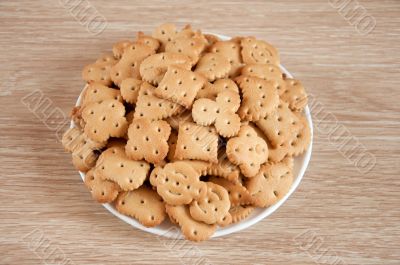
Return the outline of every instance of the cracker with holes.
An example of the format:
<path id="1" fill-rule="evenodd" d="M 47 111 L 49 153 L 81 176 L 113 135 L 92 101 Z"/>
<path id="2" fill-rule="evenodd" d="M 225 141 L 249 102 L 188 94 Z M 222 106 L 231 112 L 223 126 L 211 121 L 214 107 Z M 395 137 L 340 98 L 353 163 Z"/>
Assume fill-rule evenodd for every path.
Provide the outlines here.
<path id="1" fill-rule="evenodd" d="M 242 103 L 240 108 L 238 112 L 241 118 L 245 120 L 252 121 L 256 121 L 275 111 L 279 102 L 279 97 L 278 92 L 273 82 L 254 77 L 241 76 L 236 79 L 238 83 L 243 96 Z"/>
<path id="2" fill-rule="evenodd" d="M 247 189 L 253 197 L 254 205 L 260 207 L 267 207 L 272 205 L 285 196 L 289 190 L 293 181 L 292 170 L 288 166 L 283 163 L 278 163 L 276 164 L 267 164 L 262 166 L 259 173 L 255 177 L 250 179 L 246 184 Z"/>
<path id="3" fill-rule="evenodd" d="M 127 102 L 131 104 L 136 104 L 140 89 L 141 85 L 143 82 L 142 80 L 134 78 L 125 78 L 121 83 L 120 88 L 120 92 L 123 99 Z"/>
<path id="4" fill-rule="evenodd" d="M 152 48 L 144 44 L 135 43 L 128 46 L 122 56 L 119 62 L 113 66 L 110 73 L 112 81 L 118 86 L 120 87 L 121 83 L 124 79 L 132 77 L 133 78 L 140 79 L 140 65 L 143 60 L 156 52 Z"/>
<path id="5" fill-rule="evenodd" d="M 209 126 L 214 124 L 218 134 L 224 137 L 229 138 L 236 135 L 240 128 L 241 121 L 239 115 L 235 113 L 239 109 L 240 103 L 240 98 L 239 94 L 235 92 L 230 90 L 226 90 L 218 94 L 215 101 L 210 99 L 203 98 L 199 99 L 193 104 L 192 115 L 194 121 L 198 124 L 204 126 Z"/>
<path id="6" fill-rule="evenodd" d="M 286 88 L 281 91 L 280 96 L 282 100 L 288 103 L 290 108 L 294 111 L 302 111 L 307 104 L 308 100 L 304 87 L 299 80 L 291 79 L 287 78 L 286 80 L 285 78 Z"/>
<path id="7" fill-rule="evenodd" d="M 173 40 L 172 41 L 167 43 L 165 49 L 166 52 L 177 53 L 183 54 L 189 57 L 193 65 L 196 64 L 199 59 L 201 54 L 205 48 L 205 44 L 204 40 L 198 37 L 189 38 L 185 37 L 178 37 Z"/>
<path id="8" fill-rule="evenodd" d="M 105 142 L 97 142 L 90 139 L 87 135 L 77 128 L 73 127 L 65 132 L 62 138 L 62 143 L 66 151 L 72 153 L 72 161 L 74 166 L 80 171 L 85 172 L 92 168 L 95 165 L 98 155 L 95 151 L 99 150 L 105 146 Z"/>
<path id="9" fill-rule="evenodd" d="M 106 180 L 114 181 L 119 185 L 121 189 L 125 191 L 129 191 L 134 190 L 141 186 L 146 179 L 150 170 L 150 166 L 147 162 L 143 161 L 135 161 L 130 159 L 126 156 L 124 146 L 120 144 L 117 144 L 111 147 L 110 147 L 102 153 L 97 161 L 96 166 L 95 173 L 98 174 L 101 179 Z"/>
<path id="10" fill-rule="evenodd" d="M 177 37 L 178 33 L 178 31 L 175 25 L 171 23 L 166 23 L 161 25 L 154 30 L 152 34 L 152 37 L 158 40 L 161 44 L 161 49 L 164 50 L 167 44 Z"/>
<path id="11" fill-rule="evenodd" d="M 189 57 L 185 55 L 177 53 L 163 52 L 165 53 L 160 53 L 150 56 L 143 61 L 140 66 L 140 74 L 142 79 L 154 85 L 158 85 L 164 76 L 169 66 L 173 65 L 188 70 L 190 70 L 192 66 L 192 63 Z"/>
<path id="12" fill-rule="evenodd" d="M 216 53 L 206 53 L 201 57 L 196 66 L 195 72 L 200 74 L 206 78 L 207 80 L 211 82 L 217 79 L 227 77 L 231 69 L 231 66 L 229 60 L 223 56 Z"/>
<path id="13" fill-rule="evenodd" d="M 112 85 L 111 74 L 110 76 L 111 69 L 118 61 L 112 56 L 114 55 L 105 54 L 107 55 L 104 55 L 95 62 L 84 67 L 82 71 L 82 77 L 86 82 L 90 84 L 93 83 L 99 83 L 108 86 Z"/>
<path id="14" fill-rule="evenodd" d="M 252 197 L 248 191 L 241 183 L 237 182 L 232 182 L 226 179 L 217 177 L 210 177 L 209 181 L 214 183 L 225 188 L 228 192 L 230 201 L 232 206 L 245 205 L 249 205 L 253 203 Z"/>
<path id="15" fill-rule="evenodd" d="M 129 40 L 123 40 L 119 41 L 114 44 L 113 43 L 112 51 L 115 58 L 120 59 L 127 48 L 129 46 L 133 44 L 133 42 Z"/>
<path id="16" fill-rule="evenodd" d="M 239 166 L 243 175 L 249 178 L 255 176 L 260 169 L 260 165 L 266 162 L 268 158 L 268 147 L 266 142 L 260 137 L 259 137 L 254 129 L 247 125 L 243 125 L 240 129 L 238 136 L 229 139 L 227 143 L 226 150 L 227 155 L 229 160 L 234 164 Z"/>
<path id="17" fill-rule="evenodd" d="M 240 70 L 243 64 L 243 62 L 241 54 L 241 48 L 240 44 L 234 41 L 230 40 L 231 41 L 219 41 L 213 44 L 213 45 L 210 49 L 211 52 L 219 54 L 223 56 L 228 59 L 230 64 L 231 64 L 231 68 L 229 72 L 229 77 L 235 77 L 240 74 Z"/>
<path id="18" fill-rule="evenodd" d="M 255 207 L 247 205 L 239 205 L 237 206 L 233 206 L 229 211 L 230 214 L 232 218 L 230 219 L 232 220 L 231 223 L 236 223 L 241 221 L 248 217 L 253 211 L 255 208 Z"/>
<path id="19" fill-rule="evenodd" d="M 83 94 L 82 102 L 81 105 L 82 107 L 90 103 L 98 102 L 102 102 L 104 100 L 110 99 L 114 99 L 119 101 L 122 102 L 122 99 L 120 91 L 103 85 L 99 83 L 93 83 L 88 85 Z"/>
<path id="20" fill-rule="evenodd" d="M 187 108 L 191 107 L 198 91 L 202 88 L 205 82 L 204 78 L 200 75 L 188 70 L 174 66 L 169 66 L 168 69 L 163 78 L 154 92 L 156 96 L 166 99 L 179 104 Z"/>
<path id="21" fill-rule="evenodd" d="M 118 185 L 114 182 L 102 179 L 96 174 L 94 169 L 91 169 L 86 173 L 84 182 L 87 187 L 91 192 L 92 197 L 98 202 L 101 203 L 108 203 L 114 201 L 117 197 L 119 193 L 120 189 Z"/>
<path id="22" fill-rule="evenodd" d="M 142 44 L 147 46 L 149 47 L 156 52 L 159 48 L 160 46 L 160 42 L 156 39 L 143 33 L 144 32 L 139 31 L 137 34 L 136 39 L 136 43 Z"/>
<path id="23" fill-rule="evenodd" d="M 274 64 L 279 65 L 280 61 L 277 49 L 270 44 L 266 42 L 261 40 L 257 40 L 256 38 L 252 37 L 242 38 L 241 43 L 242 48 L 241 55 L 242 53 L 243 62 L 247 64 L 259 63 L 268 64 Z"/>
<path id="24" fill-rule="evenodd" d="M 205 183 L 200 180 L 200 173 L 189 164 L 182 161 L 175 162 L 166 164 L 164 168 L 156 167 L 152 172 L 150 176 L 150 183 L 156 188 L 158 193 L 168 205 L 176 205 L 189 204 L 195 199 L 203 198 L 207 192 L 207 187 Z"/>
<path id="25" fill-rule="evenodd" d="M 154 95 L 155 87 L 146 82 L 143 82 L 140 88 L 139 93 L 136 104 L 134 118 L 136 119 L 143 118 L 147 118 L 151 120 L 158 120 L 167 118 L 178 114 L 182 112 L 184 108 L 178 104 L 172 102 L 158 97 Z"/>
<path id="26" fill-rule="evenodd" d="M 196 98 L 208 98 L 214 100 L 215 100 L 218 94 L 226 90 L 230 90 L 234 92 L 239 93 L 239 91 L 238 87 L 235 82 L 230 79 L 226 78 L 222 79 L 217 79 L 214 83 L 206 82 L 204 86 L 199 90 L 196 96 Z"/>
<path id="27" fill-rule="evenodd" d="M 205 197 L 198 199 L 194 200 L 190 205 L 190 214 L 194 220 L 203 222 L 207 224 L 217 224 L 223 226 L 231 223 L 231 216 L 229 212 L 230 206 L 229 194 L 226 189 L 221 186 L 211 182 L 207 182 L 207 192 Z"/>
<path id="28" fill-rule="evenodd" d="M 281 70 L 278 65 L 272 64 L 246 64 L 241 70 L 241 75 L 256 77 L 267 80 L 282 80 L 283 82 L 283 74 Z"/>
<path id="29" fill-rule="evenodd" d="M 167 155 L 169 147 L 167 142 L 171 132 L 170 126 L 167 122 L 162 120 L 152 121 L 148 119 L 134 119 L 130 125 L 128 131 L 128 141 L 125 150 L 128 157 L 134 160 L 141 160 L 143 159 L 150 163 L 157 164 L 162 162 Z"/>
<path id="30" fill-rule="evenodd" d="M 157 192 L 146 186 L 142 186 L 135 190 L 123 192 L 119 195 L 115 203 L 116 210 L 125 215 L 131 216 L 138 220 L 142 224 L 147 227 L 153 227 L 158 225 L 162 223 L 166 216 L 165 208 L 164 203 L 162 199 L 157 193 Z"/>
<path id="31" fill-rule="evenodd" d="M 218 163 L 218 135 L 215 129 L 211 127 L 206 127 L 197 125 L 193 123 L 187 122 L 179 126 L 178 138 L 176 146 L 175 155 L 175 159 L 182 160 L 186 159 L 190 159 L 206 161 L 214 163 Z"/>
<path id="32" fill-rule="evenodd" d="M 194 220 L 190 214 L 189 207 L 186 205 L 173 206 L 166 204 L 166 211 L 170 218 L 175 223 L 176 223 L 180 226 L 182 233 L 186 239 L 197 242 L 206 240 L 210 238 L 214 233 L 217 227 L 215 224 L 211 225 L 201 222 Z"/>
<path id="33" fill-rule="evenodd" d="M 303 125 L 300 121 L 298 117 L 289 109 L 288 104 L 284 102 L 280 102 L 276 111 L 268 115 L 261 119 L 256 122 L 257 127 L 266 135 L 271 144 L 275 147 L 280 145 L 285 142 L 289 140 L 293 133 L 293 131 L 299 131 Z"/>
<path id="34" fill-rule="evenodd" d="M 111 99 L 113 100 L 105 100 L 100 103 L 93 103 L 89 104 L 83 109 L 82 113 L 82 117 L 86 124 L 84 130 L 88 137 L 94 141 L 101 142 L 105 142 L 111 137 L 123 137 L 127 131 L 128 125 L 125 116 L 125 108 L 123 104 L 117 100 Z"/>

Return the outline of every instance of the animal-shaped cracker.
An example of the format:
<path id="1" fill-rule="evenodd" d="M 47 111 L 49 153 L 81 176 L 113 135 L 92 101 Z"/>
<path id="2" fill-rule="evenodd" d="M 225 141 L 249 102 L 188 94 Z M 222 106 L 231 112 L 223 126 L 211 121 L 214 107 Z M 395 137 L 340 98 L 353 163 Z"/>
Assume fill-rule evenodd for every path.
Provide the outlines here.
<path id="1" fill-rule="evenodd" d="M 248 191 L 241 183 L 237 182 L 232 182 L 226 179 L 218 177 L 211 177 L 208 181 L 214 183 L 225 188 L 228 192 L 230 201 L 232 206 L 244 205 L 248 205 L 253 203 L 252 197 Z"/>
<path id="2" fill-rule="evenodd" d="M 189 57 L 185 55 L 177 53 L 163 52 L 165 53 L 160 53 L 152 55 L 147 58 L 141 63 L 140 68 L 140 74 L 142 79 L 154 85 L 158 85 L 162 79 L 167 70 L 169 65 L 174 65 L 184 69 L 190 70 L 192 66 L 192 63 Z"/>
<path id="3" fill-rule="evenodd" d="M 240 103 L 240 98 L 239 94 L 231 90 L 227 90 L 219 93 L 215 101 L 210 99 L 203 98 L 196 100 L 193 106 L 192 113 L 193 119 L 196 123 L 200 125 L 207 126 L 214 124 L 217 132 L 220 135 L 227 138 L 234 136 L 237 134 L 240 128 L 241 121 L 239 115 L 235 113 L 239 109 Z"/>
<path id="4" fill-rule="evenodd" d="M 126 156 L 124 146 L 120 144 L 115 144 L 114 146 L 110 147 L 101 154 L 96 164 L 96 169 L 95 173 L 99 175 L 103 180 L 108 180 L 116 182 L 120 186 L 122 190 L 127 191 L 136 189 L 142 185 L 146 178 L 148 174 L 150 169 L 150 165 L 144 161 L 135 161 L 130 159 Z"/>
<path id="5" fill-rule="evenodd" d="M 110 75 L 112 80 L 116 85 L 120 86 L 123 80 L 130 77 L 138 79 L 141 77 L 139 71 L 141 62 L 146 58 L 153 54 L 154 54 L 154 50 L 150 47 L 144 44 L 134 43 L 127 47 L 121 58 L 119 62 L 112 67 Z"/>
<path id="6" fill-rule="evenodd" d="M 125 108 L 123 104 L 117 100 L 105 100 L 100 103 L 93 103 L 89 104 L 84 108 L 82 112 L 82 116 L 86 124 L 84 130 L 89 137 L 91 139 L 98 142 L 103 142 L 107 141 L 111 137 L 120 137 L 124 136 L 127 130 L 128 126 L 125 116 Z"/>
<path id="7" fill-rule="evenodd" d="M 135 43 L 129 40 L 122 40 L 120 41 L 119 41 L 114 44 L 112 49 L 114 57 L 118 59 L 120 59 L 127 48 L 129 46 Z"/>
<path id="8" fill-rule="evenodd" d="M 196 66 L 195 72 L 201 74 L 211 82 L 215 80 L 220 78 L 224 78 L 228 76 L 230 69 L 231 71 L 231 66 L 229 60 L 223 56 L 216 53 L 206 53 L 201 57 Z"/>
<path id="9" fill-rule="evenodd" d="M 118 195 L 120 190 L 119 185 L 111 181 L 105 180 L 102 179 L 95 174 L 94 173 L 95 169 L 91 169 L 86 173 L 84 182 L 87 187 L 91 192 L 92 197 L 97 201 L 101 203 L 108 203 L 114 201 Z"/>
<path id="10" fill-rule="evenodd" d="M 112 81 L 111 78 L 110 73 L 112 66 L 116 64 L 118 61 L 112 56 L 114 55 L 108 55 L 108 54 L 103 56 L 94 63 L 85 66 L 82 72 L 82 78 L 88 83 L 99 83 L 108 86 L 112 85 Z"/>
<path id="11" fill-rule="evenodd" d="M 93 83 L 88 85 L 84 91 L 81 106 L 85 106 L 90 103 L 97 102 L 101 102 L 104 100 L 110 99 L 114 99 L 119 101 L 122 102 L 122 99 L 120 91 L 118 89 L 114 89 L 103 85 L 99 83 Z"/>
<path id="12" fill-rule="evenodd" d="M 134 78 L 126 78 L 121 82 L 120 91 L 122 98 L 127 102 L 132 104 L 136 104 L 140 89 L 141 85 L 144 81 Z"/>
<path id="13" fill-rule="evenodd" d="M 279 57 L 278 52 L 275 47 L 265 41 L 259 40 L 253 37 L 248 37 L 241 40 L 242 52 L 241 52 L 244 63 L 249 64 L 255 63 L 274 64 L 279 65 L 280 61 Z"/>
<path id="14" fill-rule="evenodd" d="M 250 179 L 246 184 L 246 186 L 250 193 L 253 197 L 254 205 L 260 207 L 267 207 L 272 205 L 285 196 L 289 190 L 293 181 L 292 170 L 288 166 L 283 163 L 279 163 L 275 164 L 267 164 L 262 166 L 259 172 L 255 177 Z"/>
<path id="15" fill-rule="evenodd" d="M 299 80 L 291 79 L 287 78 L 289 79 L 285 79 L 286 87 L 282 90 L 280 92 L 280 96 L 282 100 L 288 103 L 290 108 L 294 111 L 302 111 L 307 104 L 308 101 L 306 92 L 305 91 L 304 87 Z"/>
<path id="16" fill-rule="evenodd" d="M 291 136 L 292 138 L 293 131 L 299 131 L 303 125 L 300 121 L 298 117 L 289 109 L 288 104 L 284 102 L 280 102 L 276 111 L 268 115 L 261 119 L 256 122 L 257 126 L 267 137 L 270 142 L 274 147 L 278 146 L 287 141 Z"/>
<path id="17" fill-rule="evenodd" d="M 157 192 L 167 204 L 176 205 L 189 204 L 192 200 L 201 198 L 205 196 L 207 192 L 207 185 L 199 179 L 200 175 L 193 167 L 186 163 L 181 161 L 174 162 L 166 164 L 164 168 L 156 167 L 152 172 L 150 176 L 150 183 L 157 188 Z"/>
<path id="18" fill-rule="evenodd" d="M 175 25 L 171 23 L 166 23 L 161 25 L 154 30 L 152 34 L 152 37 L 160 41 L 161 45 L 161 49 L 163 52 L 166 46 L 166 45 L 174 39 L 175 39 L 178 34 L 178 31 Z"/>
<path id="19" fill-rule="evenodd" d="M 179 130 L 177 143 L 175 153 L 175 159 L 181 160 L 186 159 L 192 159 L 212 162 L 214 163 L 218 162 L 218 152 L 218 135 L 215 129 L 210 127 L 199 126 L 193 123 L 187 122 L 180 125 Z"/>
<path id="20" fill-rule="evenodd" d="M 231 64 L 231 69 L 229 73 L 229 77 L 234 77 L 238 75 L 243 64 L 243 62 L 241 54 L 241 48 L 240 43 L 231 40 L 229 41 L 220 41 L 213 44 L 213 45 L 210 49 L 211 52 L 219 54 L 223 56 L 228 59 L 230 64 Z"/>
<path id="21" fill-rule="evenodd" d="M 214 82 L 215 83 L 206 82 L 206 83 L 198 92 L 196 96 L 196 98 L 208 98 L 214 100 L 215 100 L 218 94 L 226 90 L 230 90 L 239 93 L 239 91 L 238 87 L 235 82 L 230 79 L 225 78 L 227 79 L 219 79 Z"/>
<path id="22" fill-rule="evenodd" d="M 279 97 L 278 92 L 273 81 L 267 81 L 259 78 L 253 77 L 241 76 L 236 79 L 238 83 L 243 95 L 242 103 L 240 108 L 238 112 L 241 118 L 245 120 L 252 121 L 256 121 L 275 111 L 279 102 Z"/>
<path id="23" fill-rule="evenodd" d="M 207 182 L 207 192 L 206 196 L 200 199 L 197 199 L 192 202 L 189 209 L 191 215 L 195 220 L 203 222 L 207 224 L 217 224 L 223 226 L 231 223 L 231 215 L 229 214 L 230 204 L 229 196 L 227 190 L 221 186 L 211 182 Z"/>
<path id="24" fill-rule="evenodd" d="M 206 80 L 200 75 L 188 70 L 174 66 L 169 66 L 168 69 L 163 78 L 154 92 L 156 96 L 166 99 L 179 104 L 187 108 L 190 108 L 195 98 L 197 93 L 203 86 Z"/>
<path id="25" fill-rule="evenodd" d="M 241 70 L 241 75 L 256 77 L 267 80 L 282 80 L 283 82 L 283 75 L 281 70 L 278 65 L 272 64 L 246 64 Z"/>
<path id="26" fill-rule="evenodd" d="M 174 115 L 181 113 L 184 109 L 183 107 L 177 104 L 172 102 L 155 96 L 154 93 L 155 88 L 148 83 L 147 82 L 143 82 L 140 88 L 139 93 L 136 104 L 134 117 L 135 119 L 142 118 L 147 118 L 151 120 L 157 120 L 167 118 Z"/>
<path id="27" fill-rule="evenodd" d="M 211 237 L 214 233 L 217 227 L 216 225 L 209 225 L 195 220 L 191 217 L 188 206 L 184 205 L 176 206 L 166 205 L 166 211 L 169 216 L 171 220 L 179 225 L 185 238 L 192 241 L 202 241 L 206 240 Z"/>
<path id="28" fill-rule="evenodd" d="M 132 191 L 126 192 L 122 192 L 118 197 L 115 204 L 117 211 L 125 215 L 131 216 L 138 220 L 142 224 L 147 227 L 153 227 L 158 225 L 162 223 L 166 216 L 165 208 L 164 203 L 161 198 L 157 193 L 157 192 L 146 186 L 142 186 L 137 189 Z"/>
<path id="29" fill-rule="evenodd" d="M 171 132 L 170 126 L 167 122 L 162 120 L 152 121 L 148 119 L 134 119 L 130 125 L 128 131 L 128 139 L 129 139 L 125 148 L 128 157 L 134 160 L 141 160 L 143 159 L 150 163 L 157 164 L 164 160 L 165 157 L 167 156 L 169 147 L 167 142 Z"/>
<path id="30" fill-rule="evenodd" d="M 143 44 L 149 46 L 152 50 L 156 51 L 158 50 L 160 46 L 160 42 L 156 39 L 150 36 L 144 34 L 143 32 L 139 31 L 137 34 L 136 39 L 136 43 Z"/>
<path id="31" fill-rule="evenodd" d="M 248 125 L 243 125 L 240 130 L 238 136 L 229 139 L 227 143 L 226 150 L 227 155 L 229 160 L 234 164 L 239 166 L 244 176 L 249 177 L 254 177 L 260 169 L 260 165 L 266 162 L 268 158 L 268 147 L 266 142 L 262 138 L 258 136 L 255 130 Z"/>

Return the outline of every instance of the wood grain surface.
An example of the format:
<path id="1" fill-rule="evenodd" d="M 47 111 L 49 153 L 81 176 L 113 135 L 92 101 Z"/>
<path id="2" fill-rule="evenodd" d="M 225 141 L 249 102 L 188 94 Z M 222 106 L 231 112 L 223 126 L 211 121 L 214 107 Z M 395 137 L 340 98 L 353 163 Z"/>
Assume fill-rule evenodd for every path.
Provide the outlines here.
<path id="1" fill-rule="evenodd" d="M 339 0 L 273 1 L 148 1 L 77 1 L 70 0 L 44 1 L 0 1 L 0 220 L 0 264 L 400 264 L 400 158 L 400 45 L 400 2 L 396 0 L 348 0 L 349 6 L 358 4 L 365 9 L 366 14 L 356 13 L 351 19 L 344 17 Z M 149 32 L 162 22 L 174 22 L 180 26 L 191 23 L 195 28 L 231 36 L 252 35 L 268 40 L 280 49 L 282 64 L 297 78 L 303 82 L 312 98 L 315 138 L 311 163 L 299 188 L 279 210 L 266 219 L 244 231 L 196 244 L 190 242 L 165 239 L 137 230 L 108 213 L 103 207 L 93 201 L 59 142 L 58 136 L 65 130 L 65 118 L 84 84 L 81 78 L 81 68 L 109 50 L 116 40 L 133 37 L 137 30 Z M 74 11 L 74 2 L 90 6 L 80 17 Z M 361 23 L 376 22 L 373 30 L 361 30 Z M 97 15 L 98 24 L 88 24 L 87 13 Z M 38 109 L 32 99 L 32 93 L 38 93 L 42 101 Z"/>

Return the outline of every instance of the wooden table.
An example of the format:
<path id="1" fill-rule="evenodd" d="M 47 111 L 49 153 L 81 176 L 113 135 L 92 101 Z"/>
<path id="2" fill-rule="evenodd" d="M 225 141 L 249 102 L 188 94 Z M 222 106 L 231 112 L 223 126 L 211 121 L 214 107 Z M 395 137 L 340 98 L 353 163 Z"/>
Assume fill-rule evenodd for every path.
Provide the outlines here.
<path id="1" fill-rule="evenodd" d="M 219 3 L 208 1 L 95 1 L 77 3 L 61 1 L 0 1 L 1 84 L 0 102 L 0 264 L 207 264 L 366 264 L 399 264 L 400 254 L 399 170 L 400 140 L 400 73 L 400 2 L 396 0 L 374 1 L 358 0 L 367 14 L 356 13 L 349 21 L 335 0 L 283 1 L 223 1 Z M 282 62 L 297 78 L 303 81 L 312 99 L 315 138 L 311 163 L 299 188 L 281 208 L 270 217 L 242 232 L 196 244 L 184 241 L 172 241 L 137 230 L 119 220 L 93 201 L 57 138 L 65 128 L 65 118 L 82 87 L 81 72 L 82 66 L 92 61 L 102 53 L 110 50 L 112 43 L 123 38 L 132 38 L 137 30 L 148 31 L 167 20 L 182 26 L 190 22 L 197 29 L 228 35 L 253 35 L 270 41 L 280 49 Z M 91 4 L 85 14 L 96 14 L 98 23 L 77 16 L 73 6 Z M 38 93 L 42 104 L 36 109 L 30 93 Z M 346 10 L 357 2 L 352 0 Z"/>

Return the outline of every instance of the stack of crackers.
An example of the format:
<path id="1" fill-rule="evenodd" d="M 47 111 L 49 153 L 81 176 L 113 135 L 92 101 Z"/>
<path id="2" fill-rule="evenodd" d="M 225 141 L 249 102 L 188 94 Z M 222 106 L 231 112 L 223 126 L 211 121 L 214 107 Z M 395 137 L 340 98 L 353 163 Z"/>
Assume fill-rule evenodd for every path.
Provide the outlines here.
<path id="1" fill-rule="evenodd" d="M 310 144 L 310 131 L 303 110 L 307 103 L 307 95 L 300 81 L 288 78 L 281 72 L 278 52 L 271 44 L 253 37 L 237 37 L 222 42 L 217 36 L 202 33 L 187 26 L 179 30 L 172 24 L 164 24 L 154 30 L 151 36 L 139 32 L 135 40 L 122 40 L 113 46 L 113 53 L 105 55 L 83 69 L 82 77 L 88 83 L 82 93 L 80 105 L 72 110 L 72 116 L 75 126 L 67 131 L 62 140 L 66 150 L 72 153 L 73 164 L 79 170 L 86 173 L 85 182 L 95 200 L 101 203 L 113 203 L 119 212 L 137 219 L 144 226 L 151 227 L 159 225 L 167 218 L 180 227 L 184 236 L 189 240 L 198 241 L 205 240 L 212 236 L 218 226 L 226 226 L 243 220 L 257 207 L 269 207 L 286 195 L 293 181 L 293 157 L 304 153 Z"/>

